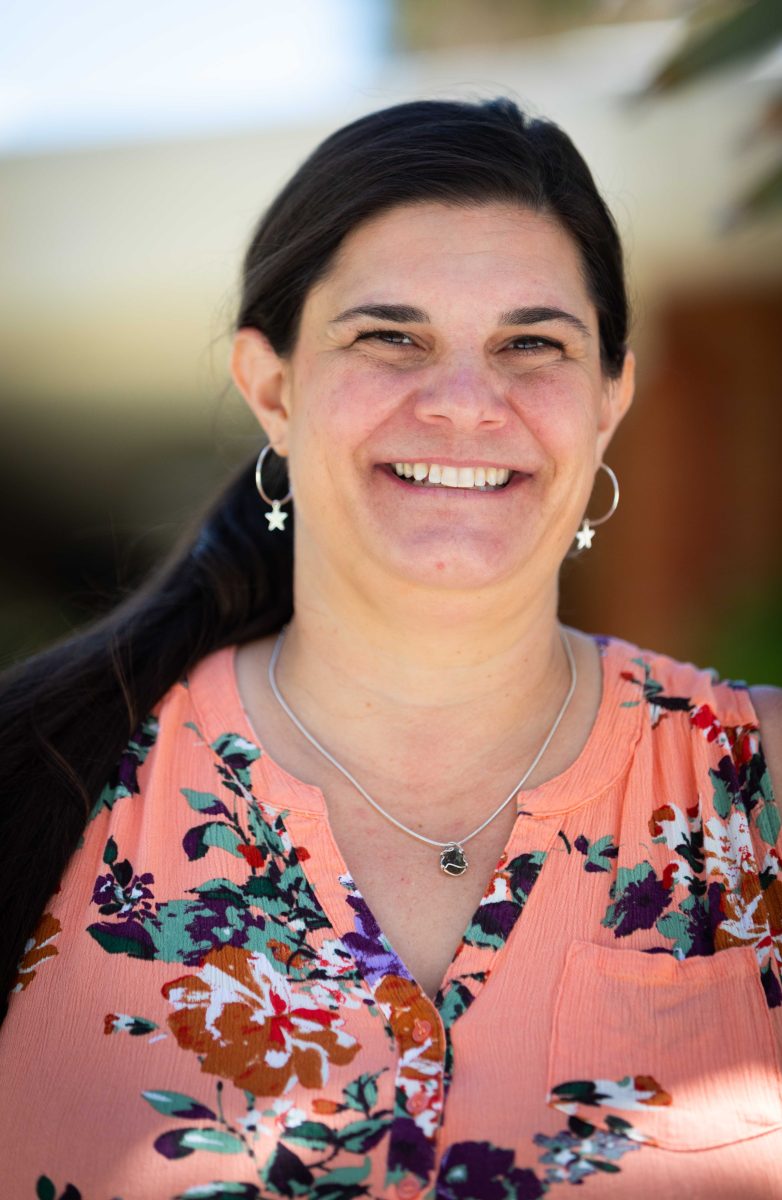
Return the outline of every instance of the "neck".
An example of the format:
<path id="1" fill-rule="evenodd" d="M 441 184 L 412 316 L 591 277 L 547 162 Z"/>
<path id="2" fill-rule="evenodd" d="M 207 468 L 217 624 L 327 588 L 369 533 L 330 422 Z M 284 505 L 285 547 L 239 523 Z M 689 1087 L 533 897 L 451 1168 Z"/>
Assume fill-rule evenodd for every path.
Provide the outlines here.
<path id="1" fill-rule="evenodd" d="M 329 579 L 320 571 L 316 585 L 297 576 L 294 616 L 278 663 L 277 678 L 282 693 L 307 728 L 337 756 L 344 752 L 357 766 L 357 752 L 369 762 L 385 760 L 393 744 L 397 761 L 423 759 L 440 773 L 451 760 L 484 761 L 505 755 L 515 764 L 540 741 L 562 703 L 570 681 L 570 670 L 556 617 L 557 589 L 519 596 L 517 588 L 505 596 L 478 592 L 456 594 L 411 587 L 389 586 L 381 597 L 345 585 L 345 576 Z"/>

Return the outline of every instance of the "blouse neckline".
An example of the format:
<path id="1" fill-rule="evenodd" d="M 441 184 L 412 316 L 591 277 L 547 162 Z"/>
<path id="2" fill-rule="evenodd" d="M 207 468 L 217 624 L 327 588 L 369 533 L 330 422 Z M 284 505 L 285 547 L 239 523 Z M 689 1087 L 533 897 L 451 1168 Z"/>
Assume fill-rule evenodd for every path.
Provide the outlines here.
<path id="1" fill-rule="evenodd" d="M 633 671 L 632 659 L 640 654 L 637 648 L 620 639 L 595 636 L 602 664 L 602 694 L 594 724 L 580 753 L 567 769 L 533 788 L 520 790 L 517 797 L 517 811 L 537 818 L 568 812 L 581 807 L 606 791 L 629 765 L 642 730 L 643 705 L 640 686 L 644 672 L 638 667 Z M 282 809 L 326 815 L 327 808 L 323 789 L 296 778 L 267 754 L 263 742 L 242 705 L 236 674 L 236 645 L 229 645 L 205 657 L 192 670 L 188 680 L 190 696 L 197 714 L 200 731 L 210 744 L 229 733 L 244 738 L 262 753 L 251 765 L 253 788 L 266 804 Z"/>

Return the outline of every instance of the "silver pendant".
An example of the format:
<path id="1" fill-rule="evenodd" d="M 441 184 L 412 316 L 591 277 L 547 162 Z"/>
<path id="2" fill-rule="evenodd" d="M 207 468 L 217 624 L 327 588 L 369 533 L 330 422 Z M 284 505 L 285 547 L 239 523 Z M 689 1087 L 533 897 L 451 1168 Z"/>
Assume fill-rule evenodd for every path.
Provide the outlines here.
<path id="1" fill-rule="evenodd" d="M 458 876 L 464 873 L 468 866 L 468 862 L 462 848 L 456 843 L 451 843 L 442 850 L 440 857 L 440 866 L 443 872 L 452 876 Z"/>

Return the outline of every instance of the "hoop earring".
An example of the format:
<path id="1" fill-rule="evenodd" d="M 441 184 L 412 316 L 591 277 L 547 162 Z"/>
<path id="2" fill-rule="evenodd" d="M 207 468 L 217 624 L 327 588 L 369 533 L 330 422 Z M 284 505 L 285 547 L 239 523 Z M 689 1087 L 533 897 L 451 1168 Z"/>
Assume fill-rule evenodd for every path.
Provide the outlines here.
<path id="1" fill-rule="evenodd" d="M 271 444 L 266 444 L 259 454 L 256 465 L 255 476 L 256 488 L 263 501 L 271 507 L 265 514 L 270 531 L 278 530 L 284 531 L 286 520 L 289 514 L 281 511 L 282 506 L 292 499 L 291 489 L 283 499 L 272 499 L 266 493 L 262 484 L 262 470 L 265 457 L 272 449 Z"/>
<path id="2" fill-rule="evenodd" d="M 585 516 L 580 527 L 576 533 L 576 549 L 580 551 L 591 548 L 595 527 L 603 523 L 612 517 L 616 510 L 619 502 L 619 487 L 617 477 L 612 468 L 601 462 L 600 466 L 608 475 L 612 483 L 614 492 L 611 506 L 604 515 L 596 519 L 590 519 Z"/>

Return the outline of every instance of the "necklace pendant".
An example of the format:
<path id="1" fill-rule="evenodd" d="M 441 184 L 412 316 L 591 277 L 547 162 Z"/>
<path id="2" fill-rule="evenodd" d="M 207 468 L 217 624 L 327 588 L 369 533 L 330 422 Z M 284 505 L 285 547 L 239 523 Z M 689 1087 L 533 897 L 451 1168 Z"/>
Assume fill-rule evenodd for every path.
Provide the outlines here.
<path id="1" fill-rule="evenodd" d="M 458 876 L 464 873 L 468 866 L 468 861 L 461 846 L 456 843 L 451 843 L 443 849 L 440 855 L 440 867 L 445 874 L 453 876 Z"/>

